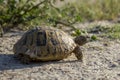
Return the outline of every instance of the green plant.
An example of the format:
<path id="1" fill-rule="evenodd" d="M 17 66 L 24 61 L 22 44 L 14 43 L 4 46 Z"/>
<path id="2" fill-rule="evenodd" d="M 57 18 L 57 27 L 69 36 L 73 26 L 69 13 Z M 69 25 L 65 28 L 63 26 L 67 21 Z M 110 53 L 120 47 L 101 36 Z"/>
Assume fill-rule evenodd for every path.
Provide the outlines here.
<path id="1" fill-rule="evenodd" d="M 97 36 L 96 35 L 92 35 L 91 38 L 91 40 L 95 40 L 93 41 L 97 40 Z"/>
<path id="2" fill-rule="evenodd" d="M 63 25 L 71 27 L 74 31 L 75 30 L 77 29 L 72 25 L 75 24 L 78 22 L 86 21 L 101 20 L 106 19 L 108 20 L 117 18 L 120 13 L 120 4 L 119 6 L 120 0 L 95 0 L 91 1 L 85 0 L 77 0 L 77 2 L 67 4 L 61 7 L 57 7 L 55 6 L 56 0 L 39 0 L 37 3 L 37 0 L 0 0 L 0 18 L 1 32 L 6 32 L 10 30 L 12 28 L 28 29 L 32 27 L 30 26 L 41 25 L 51 25 L 56 27 L 58 23 L 59 24 L 63 24 Z M 23 25 L 23 27 L 19 27 L 19 25 Z M 65 0 L 61 0 L 59 1 L 63 1 Z"/>
<path id="3" fill-rule="evenodd" d="M 108 29 L 107 35 L 109 38 L 116 39 L 120 39 L 120 24 L 116 24 L 118 25 L 114 25 L 109 31 Z"/>
<path id="4" fill-rule="evenodd" d="M 72 36 L 78 36 L 82 34 L 82 33 L 80 29 L 75 30 L 72 34 Z"/>
<path id="5" fill-rule="evenodd" d="M 3 27 L 3 31 L 7 31 L 12 28 L 16 27 L 20 24 L 26 25 L 27 24 L 31 24 L 29 23 L 36 25 L 34 24 L 42 23 L 44 21 L 51 22 L 48 20 L 51 20 L 49 19 L 55 15 L 57 15 L 57 8 L 53 8 L 55 7 L 51 4 L 56 1 L 54 0 L 55 1 L 51 0 L 41 0 L 38 2 L 35 1 L 37 0 L 5 0 L 7 1 L 1 0 L 0 3 L 0 24 L 2 29 Z M 51 9 L 53 13 L 48 13 L 51 12 Z M 50 15 L 51 14 L 53 15 Z M 55 17 L 54 18 L 55 20 Z"/>
<path id="6" fill-rule="evenodd" d="M 72 36 L 78 36 L 83 35 L 87 35 L 87 32 L 84 30 L 77 29 L 73 31 Z"/>
<path id="7" fill-rule="evenodd" d="M 35 4 L 35 0 L 5 0 L 7 1 L 1 0 L 0 7 L 0 22 L 1 26 L 5 32 L 6 31 L 7 31 L 11 28 L 13 28 L 19 25 L 20 24 L 27 24 L 25 23 L 29 22 L 34 19 L 38 17 L 41 17 L 43 14 L 39 12 L 42 12 L 45 7 L 45 4 L 49 3 L 48 0 L 41 1 Z M 41 5 L 43 4 L 43 6 L 39 6 Z M 37 8 L 40 7 L 39 9 Z"/>
<path id="8" fill-rule="evenodd" d="M 93 1 L 89 0 L 91 1 L 85 0 L 78 0 L 77 3 L 73 3 L 72 5 L 76 6 L 78 10 L 78 14 L 80 15 L 82 20 L 85 21 L 101 20 L 105 19 L 108 20 L 114 19 L 117 18 L 120 13 L 120 4 L 119 6 L 120 0 L 91 0 Z"/>

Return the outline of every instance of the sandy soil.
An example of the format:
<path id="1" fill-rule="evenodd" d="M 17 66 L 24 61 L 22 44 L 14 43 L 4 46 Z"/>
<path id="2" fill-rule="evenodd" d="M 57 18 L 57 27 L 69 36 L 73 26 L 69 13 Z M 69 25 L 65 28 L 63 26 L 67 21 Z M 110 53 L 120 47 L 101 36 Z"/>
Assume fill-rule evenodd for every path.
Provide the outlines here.
<path id="1" fill-rule="evenodd" d="M 6 34 L 3 38 L 0 38 L 0 80 L 120 80 L 120 40 L 111 40 L 103 37 L 96 41 L 90 41 L 85 45 L 81 47 L 83 52 L 84 56 L 83 62 L 81 62 L 77 61 L 74 55 L 74 54 L 68 58 L 64 60 L 60 61 L 46 62 L 40 62 L 30 63 L 29 65 L 21 64 L 19 60 L 15 59 L 12 50 L 14 43 L 21 37 L 24 32 L 16 31 L 14 32 L 10 32 Z M 104 25 L 111 25 L 111 23 L 107 22 L 95 22 L 93 23 L 85 23 L 77 25 L 76 25 L 77 27 L 82 29 L 86 29 L 90 26 L 95 24 Z"/>

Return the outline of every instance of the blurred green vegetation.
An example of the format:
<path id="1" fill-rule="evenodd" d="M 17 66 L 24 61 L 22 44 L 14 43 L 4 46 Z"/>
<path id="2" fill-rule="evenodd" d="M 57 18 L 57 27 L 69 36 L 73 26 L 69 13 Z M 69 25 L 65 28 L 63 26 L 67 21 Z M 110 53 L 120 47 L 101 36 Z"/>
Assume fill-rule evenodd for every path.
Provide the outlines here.
<path id="1" fill-rule="evenodd" d="M 80 14 L 78 15 L 80 15 L 82 20 L 85 21 L 101 20 L 105 20 L 103 19 L 107 20 L 111 20 L 117 18 L 120 14 L 120 4 L 119 6 L 120 0 L 88 0 L 90 1 L 86 0 L 77 0 L 80 1 L 74 4 L 78 12 L 76 12 Z"/>
<path id="2" fill-rule="evenodd" d="M 118 23 L 116 24 L 108 26 L 110 25 L 104 26 L 99 25 L 98 27 L 98 25 L 93 27 L 89 29 L 90 30 L 86 32 L 91 33 L 94 35 L 90 37 L 93 39 L 91 40 L 97 40 L 97 37 L 104 37 L 112 39 L 120 39 L 120 23 Z M 100 34 L 100 35 L 99 36 L 99 34 Z"/>
<path id="3" fill-rule="evenodd" d="M 74 35 L 78 35 L 82 33 L 78 30 L 74 28 L 73 24 L 77 23 L 78 22 L 90 21 L 99 20 L 112 20 L 117 18 L 120 14 L 120 4 L 119 6 L 120 0 L 77 0 L 77 2 L 71 3 L 69 3 L 61 7 L 57 7 L 55 6 L 56 0 L 19 0 L 0 0 L 0 28 L 1 32 L 6 32 L 10 30 L 12 28 L 16 28 L 14 27 L 21 29 L 28 29 L 32 27 L 32 26 L 41 25 L 48 25 L 57 26 L 57 24 L 62 24 L 66 26 L 72 27 L 75 30 L 76 34 Z M 22 27 L 19 27 L 19 25 L 22 25 Z M 64 0 L 59 0 L 62 1 L 66 1 Z"/>
<path id="4" fill-rule="evenodd" d="M 115 25 L 107 31 L 106 37 L 107 35 L 109 38 L 116 39 L 120 39 L 120 24 L 117 24 Z"/>

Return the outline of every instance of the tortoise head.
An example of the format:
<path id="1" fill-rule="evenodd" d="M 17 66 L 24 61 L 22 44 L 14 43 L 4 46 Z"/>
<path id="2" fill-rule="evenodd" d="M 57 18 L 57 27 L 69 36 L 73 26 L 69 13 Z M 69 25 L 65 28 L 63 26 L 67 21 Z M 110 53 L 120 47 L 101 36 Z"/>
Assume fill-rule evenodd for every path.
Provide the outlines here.
<path id="1" fill-rule="evenodd" d="M 85 36 L 77 36 L 74 40 L 76 44 L 80 45 L 81 46 L 85 44 L 86 42 L 87 44 L 87 37 Z"/>

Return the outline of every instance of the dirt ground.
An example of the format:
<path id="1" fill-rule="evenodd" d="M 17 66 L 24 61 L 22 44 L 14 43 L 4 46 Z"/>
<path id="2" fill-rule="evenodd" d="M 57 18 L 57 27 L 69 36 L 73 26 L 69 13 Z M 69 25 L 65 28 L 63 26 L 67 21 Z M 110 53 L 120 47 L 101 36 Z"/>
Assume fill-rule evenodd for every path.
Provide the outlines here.
<path id="1" fill-rule="evenodd" d="M 0 80 L 120 80 L 120 40 L 111 40 L 107 38 L 103 37 L 96 41 L 89 41 L 88 43 L 81 47 L 83 52 L 84 56 L 83 62 L 78 62 L 74 55 L 74 54 L 68 58 L 64 60 L 59 61 L 43 62 L 39 62 L 31 63 L 27 65 L 25 64 L 21 64 L 19 60 L 15 59 L 13 54 L 14 54 L 12 50 L 13 46 L 18 39 L 22 36 L 24 32 L 20 31 L 14 31 L 6 34 L 5 34 L 3 38 L 0 38 Z M 84 29 L 86 30 L 91 26 L 96 24 L 99 25 L 112 25 L 113 23 L 103 21 L 103 22 L 84 23 L 75 26 L 77 27 L 84 30 Z M 88 35 L 92 35 L 92 32 L 91 34 Z M 67 29 L 66 27 L 65 29 Z"/>

